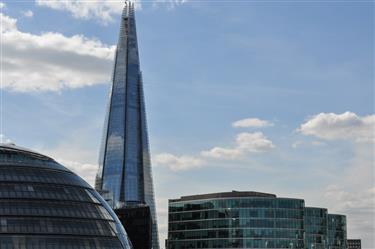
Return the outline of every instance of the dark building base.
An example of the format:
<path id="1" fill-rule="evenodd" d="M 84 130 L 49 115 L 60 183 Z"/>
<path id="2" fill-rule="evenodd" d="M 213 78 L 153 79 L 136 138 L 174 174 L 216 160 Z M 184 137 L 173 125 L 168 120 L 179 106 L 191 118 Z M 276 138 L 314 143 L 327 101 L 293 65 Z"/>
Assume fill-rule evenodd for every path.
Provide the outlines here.
<path id="1" fill-rule="evenodd" d="M 151 249 L 152 245 L 152 223 L 151 214 L 149 206 L 145 205 L 137 206 L 131 206 L 115 210 L 115 212 L 120 220 L 125 229 L 132 244 L 134 249 Z"/>

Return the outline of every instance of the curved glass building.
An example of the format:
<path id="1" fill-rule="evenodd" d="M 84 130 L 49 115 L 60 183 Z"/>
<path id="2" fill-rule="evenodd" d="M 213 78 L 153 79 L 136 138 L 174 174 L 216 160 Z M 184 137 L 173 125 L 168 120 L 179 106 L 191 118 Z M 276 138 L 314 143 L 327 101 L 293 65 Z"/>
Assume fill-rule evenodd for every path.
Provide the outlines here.
<path id="1" fill-rule="evenodd" d="M 0 145 L 0 249 L 7 249 L 131 249 L 126 233 L 117 217 L 108 205 L 95 190 L 79 177 L 63 166 L 52 159 L 43 155 L 11 145 Z"/>
<path id="2" fill-rule="evenodd" d="M 277 198 L 275 195 L 255 192 L 230 192 L 228 193 L 222 193 L 192 196 L 188 196 L 178 199 L 169 201 L 169 234 L 167 244 L 167 248 L 172 249 L 199 248 L 304 248 L 304 200 L 299 199 Z"/>
<path id="3" fill-rule="evenodd" d="M 241 192 L 233 191 L 221 193 L 189 196 L 184 196 L 179 199 L 169 200 L 169 213 L 168 236 L 166 243 L 166 249 L 209 248 L 267 248 L 280 249 L 284 248 L 297 249 L 346 249 L 346 227 L 345 216 L 328 214 L 327 209 L 306 207 L 303 199 L 278 198 L 276 195 L 256 192 Z"/>

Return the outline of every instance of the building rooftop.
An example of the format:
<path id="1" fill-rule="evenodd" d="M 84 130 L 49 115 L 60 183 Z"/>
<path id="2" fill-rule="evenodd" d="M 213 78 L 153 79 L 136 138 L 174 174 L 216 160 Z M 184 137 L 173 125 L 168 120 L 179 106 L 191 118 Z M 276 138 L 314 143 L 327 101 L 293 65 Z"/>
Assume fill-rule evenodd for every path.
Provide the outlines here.
<path id="1" fill-rule="evenodd" d="M 34 151 L 21 147 L 17 146 L 13 143 L 0 143 L 0 151 L 6 152 L 6 151 L 10 152 L 14 152 L 21 153 L 34 158 L 45 160 L 49 160 L 54 161 L 53 159 L 49 157 Z"/>
<path id="2" fill-rule="evenodd" d="M 6 143 L 7 144 L 0 143 L 0 165 L 15 166 L 46 168 L 71 172 L 68 168 L 60 164 L 50 157 L 44 155 L 40 153 L 24 148 L 14 145 L 16 144 Z"/>
<path id="3" fill-rule="evenodd" d="M 178 199 L 172 199 L 168 200 L 171 202 L 190 201 L 197 200 L 210 199 L 231 198 L 252 197 L 276 198 L 277 196 L 275 194 L 265 193 L 250 191 L 234 191 L 234 190 L 231 192 L 225 192 L 206 194 L 199 195 L 183 196 Z"/>

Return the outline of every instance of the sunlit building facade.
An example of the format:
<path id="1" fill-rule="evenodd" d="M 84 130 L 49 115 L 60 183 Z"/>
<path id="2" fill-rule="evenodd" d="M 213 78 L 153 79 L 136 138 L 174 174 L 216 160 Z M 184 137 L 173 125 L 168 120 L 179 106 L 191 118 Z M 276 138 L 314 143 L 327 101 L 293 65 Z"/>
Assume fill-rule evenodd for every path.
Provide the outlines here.
<path id="1" fill-rule="evenodd" d="M 142 78 L 139 59 L 136 26 L 134 12 L 134 4 L 126 0 L 121 20 L 120 33 L 115 58 L 113 78 L 107 115 L 105 123 L 102 145 L 99 162 L 99 169 L 97 174 L 95 188 L 107 201 L 114 210 L 122 222 L 135 249 L 159 249 L 158 233 L 150 159 Z"/>
<path id="2" fill-rule="evenodd" d="M 326 209 L 305 207 L 305 203 L 303 199 L 280 198 L 272 194 L 253 192 L 243 192 L 234 191 L 230 192 L 188 196 L 169 200 L 168 238 L 166 244 L 166 249 L 209 248 L 270 248 L 279 249 L 283 248 L 298 249 L 345 249 L 346 233 L 346 228 L 342 227 L 345 216 L 340 216 L 340 220 L 335 216 L 334 231 L 329 230 L 329 216 Z M 340 244 L 342 247 L 329 247 L 329 233 L 334 240 L 333 244 Z"/>
<path id="3" fill-rule="evenodd" d="M 7 249 L 132 249 L 125 231 L 116 215 L 102 197 L 88 184 L 78 176 L 51 158 L 38 153 L 11 145 L 0 145 L 0 249 Z"/>

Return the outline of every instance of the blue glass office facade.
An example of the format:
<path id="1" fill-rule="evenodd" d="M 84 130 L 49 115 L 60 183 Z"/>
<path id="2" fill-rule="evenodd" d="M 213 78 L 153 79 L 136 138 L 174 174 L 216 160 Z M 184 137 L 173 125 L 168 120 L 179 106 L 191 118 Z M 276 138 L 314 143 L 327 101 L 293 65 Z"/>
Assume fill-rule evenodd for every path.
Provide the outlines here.
<path id="1" fill-rule="evenodd" d="M 328 214 L 328 224 L 327 222 L 328 228 L 328 249 L 346 249 L 347 247 L 347 231 L 346 216 L 337 214 Z"/>
<path id="2" fill-rule="evenodd" d="M 99 168 L 96 180 L 96 190 L 102 194 L 114 210 L 118 210 L 139 205 L 141 209 L 145 204 L 149 206 L 152 220 L 152 245 L 153 249 L 159 249 L 158 234 L 151 167 L 148 138 L 142 78 L 140 67 L 137 40 L 137 36 L 134 12 L 134 3 L 126 2 L 122 17 L 120 33 L 115 58 L 113 77 L 109 106 L 105 123 L 101 153 L 100 152 Z"/>
<path id="3" fill-rule="evenodd" d="M 98 173 L 97 182 L 97 188 L 100 190 L 105 190 L 110 193 L 114 208 L 119 208 L 127 204 L 125 202 L 143 202 L 144 198 L 142 152 L 142 136 L 146 131 L 142 130 L 141 123 L 147 120 L 141 120 L 141 102 L 143 102 L 143 98 L 140 91 L 142 86 L 140 74 L 135 22 L 132 8 L 125 8 L 123 14 L 120 34 L 116 53 L 112 85 L 108 115 L 101 153 L 100 169 Z"/>
<path id="4" fill-rule="evenodd" d="M 9 145 L 0 145 L 0 249 L 7 249 L 69 249 L 131 249 L 126 233 L 116 216 L 106 202 L 102 199 L 98 193 L 79 177 L 52 159 L 40 154 Z"/>
<path id="5" fill-rule="evenodd" d="M 326 249 L 328 245 L 328 239 L 327 235 L 328 231 L 327 222 L 328 213 L 327 209 L 321 208 L 305 207 L 304 221 L 306 242 L 306 249 Z"/>
<path id="6" fill-rule="evenodd" d="M 303 199 L 278 198 L 274 195 L 254 192 L 233 192 L 181 197 L 180 199 L 169 200 L 169 212 L 168 237 L 166 244 L 166 249 L 207 248 L 270 248 L 279 249 L 283 248 L 304 249 L 345 249 L 343 248 L 329 247 L 328 213 L 326 209 L 306 207 Z M 339 233 L 335 224 L 335 243 L 346 243 L 346 233 Z"/>
<path id="7" fill-rule="evenodd" d="M 233 193 L 232 197 L 228 196 L 223 198 L 209 195 L 192 200 L 170 200 L 169 205 L 169 229 L 167 247 L 169 249 L 200 248 L 297 248 L 304 249 L 304 232 L 303 227 L 304 201 L 299 199 L 276 198 L 272 195 L 262 194 L 237 197 L 237 193 Z"/>

